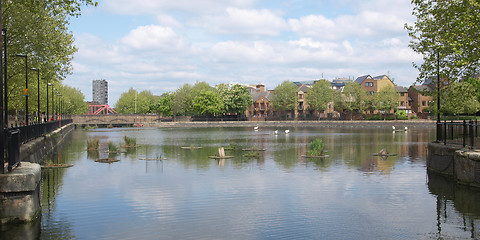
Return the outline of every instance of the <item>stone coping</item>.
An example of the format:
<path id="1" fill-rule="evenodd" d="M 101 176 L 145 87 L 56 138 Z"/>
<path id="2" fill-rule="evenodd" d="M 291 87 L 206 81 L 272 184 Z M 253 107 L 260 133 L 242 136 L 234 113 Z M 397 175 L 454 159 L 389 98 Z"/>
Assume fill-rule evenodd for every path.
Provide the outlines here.
<path id="1" fill-rule="evenodd" d="M 27 162 L 21 162 L 21 164 L 11 172 L 8 172 L 4 174 L 0 174 L 0 192 L 4 193 L 13 192 L 30 192 L 35 190 L 37 186 L 41 179 L 41 167 L 39 164 Z"/>

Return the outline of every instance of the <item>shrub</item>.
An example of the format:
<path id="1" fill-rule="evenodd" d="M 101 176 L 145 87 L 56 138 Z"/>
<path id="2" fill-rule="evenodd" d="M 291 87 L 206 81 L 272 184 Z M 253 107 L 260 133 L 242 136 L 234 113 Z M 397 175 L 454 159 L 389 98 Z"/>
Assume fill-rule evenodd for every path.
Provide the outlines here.
<path id="1" fill-rule="evenodd" d="M 395 114 L 396 118 L 399 120 L 406 120 L 408 119 L 407 115 L 405 111 L 397 111 Z"/>
<path id="2" fill-rule="evenodd" d="M 324 144 L 322 140 L 323 139 L 316 139 L 310 143 L 310 146 L 308 152 L 307 150 L 307 155 L 314 156 L 322 156 L 323 154 L 324 148 Z"/>

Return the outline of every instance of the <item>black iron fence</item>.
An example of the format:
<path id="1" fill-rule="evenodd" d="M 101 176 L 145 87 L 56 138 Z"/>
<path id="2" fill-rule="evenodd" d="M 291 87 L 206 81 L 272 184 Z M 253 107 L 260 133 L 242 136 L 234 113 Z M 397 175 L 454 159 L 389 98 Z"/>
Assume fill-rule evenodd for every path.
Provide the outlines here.
<path id="1" fill-rule="evenodd" d="M 480 148 L 480 129 L 477 120 L 473 121 L 472 120 L 468 121 L 465 120 L 461 121 L 437 121 L 437 142 L 441 142 L 445 144 L 449 144 L 460 145 L 464 147 L 476 148 Z"/>
<path id="2" fill-rule="evenodd" d="M 64 119 L 66 120 L 54 121 L 45 123 L 22 126 L 5 129 L 6 133 L 6 141 L 3 147 L 7 149 L 7 161 L 8 165 L 7 168 L 9 172 L 18 165 L 19 161 L 19 153 L 20 145 L 39 137 L 41 137 L 63 126 L 73 122 L 72 119 Z M 0 173 L 4 171 L 4 159 L 0 163 L 2 167 Z"/>

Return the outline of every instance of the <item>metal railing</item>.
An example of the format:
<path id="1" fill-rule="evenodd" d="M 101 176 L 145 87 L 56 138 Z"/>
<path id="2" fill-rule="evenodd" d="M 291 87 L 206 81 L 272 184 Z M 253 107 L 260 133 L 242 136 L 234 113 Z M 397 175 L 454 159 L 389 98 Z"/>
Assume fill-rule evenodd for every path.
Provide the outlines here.
<path id="1" fill-rule="evenodd" d="M 18 165 L 20 161 L 19 154 L 20 145 L 39 137 L 41 137 L 63 126 L 73 122 L 72 119 L 64 119 L 66 120 L 54 121 L 45 123 L 22 126 L 5 129 L 7 141 L 3 143 L 7 143 L 2 147 L 6 148 L 7 155 L 8 171 L 10 172 Z M 2 167 L 0 173 L 3 173 L 5 164 L 3 158 L 0 163 Z"/>
<path id="2" fill-rule="evenodd" d="M 466 120 L 460 121 L 445 121 L 437 121 L 437 142 L 440 142 L 446 144 L 460 145 L 464 147 L 476 148 L 480 148 L 480 129 L 477 120 L 473 121 L 471 120 L 467 122 Z"/>

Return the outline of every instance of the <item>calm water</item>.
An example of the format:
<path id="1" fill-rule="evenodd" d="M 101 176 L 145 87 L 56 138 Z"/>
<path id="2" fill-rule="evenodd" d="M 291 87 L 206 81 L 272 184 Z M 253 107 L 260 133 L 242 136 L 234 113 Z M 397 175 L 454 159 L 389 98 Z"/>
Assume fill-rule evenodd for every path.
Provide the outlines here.
<path id="1" fill-rule="evenodd" d="M 16 231 L 33 238 L 39 235 L 41 239 L 451 239 L 480 237 L 480 192 L 454 184 L 438 176 L 426 176 L 426 143 L 435 139 L 434 128 L 414 128 L 405 133 L 392 133 L 391 128 L 304 128 L 290 129 L 292 133 L 275 136 L 270 128 L 255 132 L 250 128 L 99 129 L 94 131 L 77 130 L 65 148 L 47 160 L 75 165 L 70 168 L 43 171 L 43 206 L 41 223 L 4 230 L 3 235 Z M 114 163 L 96 163 L 94 159 L 110 157 L 105 151 L 86 153 L 87 139 L 99 137 L 102 149 L 106 149 L 109 141 L 122 145 L 124 136 L 136 137 L 138 148 L 110 156 L 121 161 Z M 226 147 L 231 143 L 237 145 L 239 149 L 255 147 L 265 149 L 257 158 L 251 159 L 243 156 L 244 152 L 240 150 L 226 152 L 233 159 L 219 160 L 207 158 L 216 154 L 218 147 Z M 302 157 L 310 141 L 322 137 L 330 156 L 323 159 L 306 159 Z M 399 155 L 385 159 L 371 155 L 382 148 Z M 181 146 L 201 146 L 201 149 L 187 150 Z"/>

